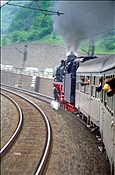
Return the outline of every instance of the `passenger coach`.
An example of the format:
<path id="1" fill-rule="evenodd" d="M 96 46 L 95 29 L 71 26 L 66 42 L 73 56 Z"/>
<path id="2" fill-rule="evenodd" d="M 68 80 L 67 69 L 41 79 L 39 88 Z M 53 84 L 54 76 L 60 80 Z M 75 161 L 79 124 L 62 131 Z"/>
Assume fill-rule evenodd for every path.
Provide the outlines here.
<path id="1" fill-rule="evenodd" d="M 75 105 L 78 110 L 78 113 L 85 119 L 87 123 L 87 127 L 91 128 L 91 132 L 98 129 L 100 133 L 99 148 L 102 152 L 106 148 L 107 156 L 110 162 L 112 175 L 115 174 L 115 94 L 114 96 L 115 90 L 115 55 L 104 55 L 96 58 L 83 63 L 80 63 L 78 70 L 77 68 L 76 77 L 76 86 Z M 112 90 L 113 90 L 111 95 L 108 95 L 112 92 L 105 87 L 106 81 L 109 81 L 109 79 L 112 83 Z M 83 83 L 80 83 L 82 79 Z"/>

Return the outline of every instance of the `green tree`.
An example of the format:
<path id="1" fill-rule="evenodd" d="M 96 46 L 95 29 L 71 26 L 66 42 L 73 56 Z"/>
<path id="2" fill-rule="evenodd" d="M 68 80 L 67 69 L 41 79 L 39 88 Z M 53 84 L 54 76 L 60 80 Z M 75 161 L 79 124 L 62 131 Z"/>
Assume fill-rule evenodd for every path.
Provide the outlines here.
<path id="1" fill-rule="evenodd" d="M 105 50 L 106 51 L 110 52 L 114 52 L 115 50 L 115 32 L 114 34 L 115 31 L 110 31 L 112 32 L 109 32 L 105 35 L 103 37 L 100 41 L 99 46 Z"/>
<path id="2" fill-rule="evenodd" d="M 20 8 L 20 10 L 18 10 L 12 21 L 8 30 L 9 32 L 7 36 L 8 37 L 10 42 L 20 42 L 29 41 L 29 42 L 33 41 L 37 41 L 41 39 L 42 39 L 48 35 L 50 35 L 53 31 L 52 23 L 51 20 L 51 16 L 45 12 L 39 10 L 35 10 L 26 8 Z M 26 4 L 26 7 L 32 8 L 36 8 L 41 9 L 48 10 L 50 5 L 50 1 L 39 1 L 39 5 L 34 2 L 30 2 Z M 51 36 L 52 38 L 52 35 Z M 4 41 L 4 38 L 3 39 Z"/>

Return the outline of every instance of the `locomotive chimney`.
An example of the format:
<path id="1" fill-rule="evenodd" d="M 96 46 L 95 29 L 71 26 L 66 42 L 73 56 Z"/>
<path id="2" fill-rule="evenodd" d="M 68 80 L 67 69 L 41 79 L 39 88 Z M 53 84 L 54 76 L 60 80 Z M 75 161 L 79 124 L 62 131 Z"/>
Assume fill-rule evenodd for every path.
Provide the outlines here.
<path id="1" fill-rule="evenodd" d="M 70 61 L 75 60 L 77 58 L 78 54 L 77 53 L 73 51 L 69 51 L 67 54 L 67 60 Z"/>

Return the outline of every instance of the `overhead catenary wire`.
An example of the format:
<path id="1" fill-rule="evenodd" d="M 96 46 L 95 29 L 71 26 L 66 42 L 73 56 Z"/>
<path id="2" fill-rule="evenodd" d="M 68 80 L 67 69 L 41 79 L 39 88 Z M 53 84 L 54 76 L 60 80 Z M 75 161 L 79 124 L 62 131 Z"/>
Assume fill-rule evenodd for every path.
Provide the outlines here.
<path id="1" fill-rule="evenodd" d="M 53 10 L 53 13 L 50 12 L 52 11 L 47 11 L 51 13 L 50 14 L 46 13 L 45 14 L 43 10 L 42 12 L 45 16 L 46 17 L 48 15 L 56 15 Z M 40 10 L 42 10 L 38 3 L 36 2 L 38 1 L 35 1 Z M 56 12 L 58 16 L 59 16 L 58 12 L 59 13 L 58 11 Z"/>
<path id="2" fill-rule="evenodd" d="M 24 8 L 35 10 L 39 10 L 37 11 L 52 13 L 50 15 L 54 14 L 52 15 L 59 15 L 57 16 L 64 15 L 64 13 L 58 11 L 56 12 L 57 11 L 45 10 L 40 8 L 30 7 L 20 5 L 14 4 L 7 2 L 8 5 L 15 6 L 19 7 Z"/>
<path id="3" fill-rule="evenodd" d="M 41 8 L 37 2 L 38 1 L 35 1 L 39 9 L 41 10 Z M 42 13 L 46 15 L 43 10 Z"/>

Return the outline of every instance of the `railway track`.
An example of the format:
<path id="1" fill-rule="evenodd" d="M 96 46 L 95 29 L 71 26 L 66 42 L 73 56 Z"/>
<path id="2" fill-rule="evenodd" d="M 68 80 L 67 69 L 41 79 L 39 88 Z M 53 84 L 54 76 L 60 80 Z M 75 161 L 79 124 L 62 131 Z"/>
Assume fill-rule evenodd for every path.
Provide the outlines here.
<path id="1" fill-rule="evenodd" d="M 3 155 L 3 153 L 6 153 L 6 147 L 7 149 L 7 154 L 3 157 L 1 162 L 2 167 L 1 170 L 2 174 L 33 174 L 37 175 L 38 174 L 42 174 L 45 168 L 47 163 L 46 163 L 50 152 L 51 146 L 51 128 L 48 119 L 45 114 L 35 103 L 23 96 L 5 89 L 3 89 L 7 95 L 12 96 L 12 97 L 13 98 L 9 97 L 10 101 L 12 99 L 16 99 L 17 103 L 12 100 L 15 104 L 19 103 L 21 107 L 20 111 L 23 110 L 24 120 L 23 126 L 20 135 L 16 135 L 18 134 L 22 124 L 22 117 L 16 130 L 12 136 L 1 150 L 1 155 Z M 15 144 L 11 147 L 5 145 L 11 145 L 11 143 Z M 14 168 L 12 170 L 11 168 L 14 164 Z M 15 139 L 17 141 L 14 143 Z M 41 124 L 42 122 L 42 126 L 41 128 Z M 5 166 L 8 165 L 10 166 Z"/>
<path id="2" fill-rule="evenodd" d="M 6 87 L 5 88 L 13 90 L 17 92 L 21 92 L 28 95 L 36 98 L 49 103 L 50 101 L 51 103 L 51 100 L 55 99 L 51 97 L 43 94 L 41 94 L 37 92 L 31 91 L 17 87 L 11 86 L 4 84 L 2 84 L 2 87 Z"/>
<path id="3" fill-rule="evenodd" d="M 31 91 L 31 92 L 24 90 L 26 92 L 18 92 L 19 94 L 23 94 L 24 96 L 30 100 L 34 101 L 40 108 L 44 110 L 48 117 L 51 124 L 53 137 L 52 138 L 52 147 L 50 157 L 48 160 L 48 164 L 46 163 L 47 168 L 45 170 L 43 174 L 48 175 L 71 175 L 69 174 L 76 175 L 110 175 L 110 167 L 109 162 L 106 161 L 106 154 L 99 151 L 98 148 L 97 140 L 95 136 L 95 133 L 92 134 L 88 128 L 87 130 L 87 127 L 81 123 L 77 116 L 67 111 L 59 109 L 58 111 L 55 110 L 51 108 L 50 104 L 45 102 L 45 98 L 47 98 L 46 102 L 51 102 L 52 98 L 43 96 L 43 98 L 42 99 L 42 94 L 35 93 Z M 24 172 L 23 173 L 24 175 L 27 174 L 34 174 L 29 171 L 28 169 L 28 173 Z M 24 91 L 21 89 L 15 89 L 15 91 Z M 33 122 L 33 126 L 32 128 L 36 129 L 36 124 L 35 126 Z M 36 141 L 37 137 L 34 141 L 35 143 Z M 10 87 L 7 86 L 8 90 Z M 12 90 L 13 92 L 13 86 L 12 88 L 11 86 Z M 31 138 L 29 140 L 31 143 Z"/>

